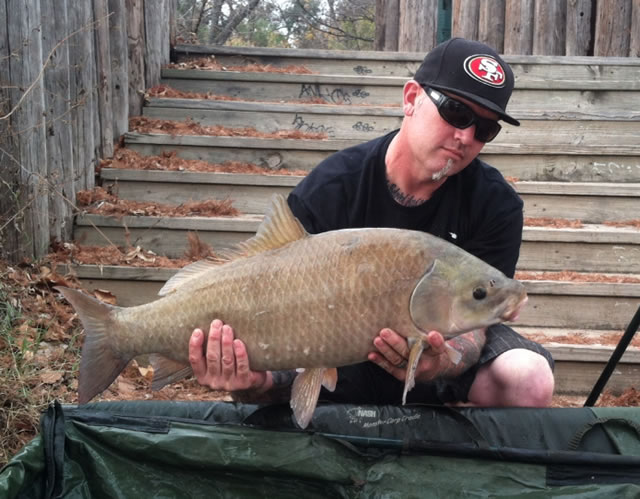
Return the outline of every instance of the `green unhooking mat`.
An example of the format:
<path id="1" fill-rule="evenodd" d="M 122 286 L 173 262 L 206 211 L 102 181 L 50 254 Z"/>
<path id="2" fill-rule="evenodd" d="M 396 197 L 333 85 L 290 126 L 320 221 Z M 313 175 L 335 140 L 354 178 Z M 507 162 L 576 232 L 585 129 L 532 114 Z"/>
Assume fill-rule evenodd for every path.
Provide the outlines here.
<path id="1" fill-rule="evenodd" d="M 416 406 L 403 407 L 320 404 L 307 431 L 295 429 L 288 406 L 261 406 L 224 403 L 145 402 L 95 402 L 80 407 L 52 405 L 42 417 L 41 434 L 19 452 L 0 473 L 0 497 L 5 498 L 159 498 L 248 497 L 281 498 L 460 497 L 521 497 L 640 498 L 640 408 L 493 409 Z"/>

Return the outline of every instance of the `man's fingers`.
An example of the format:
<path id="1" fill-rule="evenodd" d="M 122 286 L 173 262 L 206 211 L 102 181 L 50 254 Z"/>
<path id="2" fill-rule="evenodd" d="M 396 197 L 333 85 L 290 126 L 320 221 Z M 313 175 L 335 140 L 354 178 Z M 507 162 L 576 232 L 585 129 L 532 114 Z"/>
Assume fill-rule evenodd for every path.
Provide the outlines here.
<path id="1" fill-rule="evenodd" d="M 431 348 L 429 354 L 432 355 L 438 355 L 444 352 L 446 347 L 444 338 L 440 332 L 434 331 L 430 331 L 427 335 L 427 339 Z"/>
<path id="2" fill-rule="evenodd" d="M 206 354 L 207 370 L 209 374 L 215 376 L 219 375 L 220 371 L 221 346 L 222 322 L 218 320 L 214 320 L 211 324 L 208 337 L 207 344 Z"/>
<path id="3" fill-rule="evenodd" d="M 222 354 L 221 364 L 222 374 L 224 377 L 229 378 L 235 374 L 236 368 L 236 361 L 233 346 L 234 337 L 232 328 L 225 324 L 222 328 L 221 354 Z"/>
<path id="4" fill-rule="evenodd" d="M 236 372 L 239 377 L 248 378 L 249 374 L 249 364 L 247 352 L 243 342 L 237 339 L 233 341 L 233 349 L 235 358 L 236 366 Z"/>
<path id="5" fill-rule="evenodd" d="M 380 367 L 388 372 L 395 377 L 401 381 L 405 379 L 406 375 L 406 367 L 397 367 L 390 362 L 383 356 L 375 352 L 371 352 L 368 356 L 368 360 L 376 364 Z"/>
<path id="6" fill-rule="evenodd" d="M 204 335 L 201 329 L 195 329 L 191 337 L 189 344 L 189 360 L 195 377 L 199 380 L 205 376 L 207 369 L 207 364 L 203 352 L 203 347 Z"/>

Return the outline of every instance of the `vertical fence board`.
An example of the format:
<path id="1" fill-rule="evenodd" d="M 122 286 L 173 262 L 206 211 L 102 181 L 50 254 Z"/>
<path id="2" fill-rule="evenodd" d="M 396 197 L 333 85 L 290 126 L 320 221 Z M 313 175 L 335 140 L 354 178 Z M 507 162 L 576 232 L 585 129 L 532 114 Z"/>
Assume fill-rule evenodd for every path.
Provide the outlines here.
<path id="1" fill-rule="evenodd" d="M 145 81 L 148 88 L 159 84 L 161 67 L 164 55 L 164 50 L 162 37 L 163 31 L 162 22 L 162 18 L 164 11 L 164 0 L 156 0 L 152 2 L 147 1 L 143 2 L 144 8 L 145 55 L 145 60 L 146 64 L 145 71 Z"/>
<path id="2" fill-rule="evenodd" d="M 95 27 L 96 66 L 97 84 L 97 105 L 99 121 L 98 150 L 100 157 L 111 157 L 113 153 L 113 142 L 114 136 L 113 125 L 111 59 L 109 41 L 109 24 L 107 0 L 93 0 Z"/>
<path id="3" fill-rule="evenodd" d="M 625 56 L 629 55 L 630 41 L 631 13 L 631 0 L 609 0 L 606 2 L 597 2 L 594 53 L 595 56 Z"/>
<path id="4" fill-rule="evenodd" d="M 398 51 L 399 23 L 399 0 L 377 0 L 376 5 L 376 27 L 375 50 L 382 51 Z"/>
<path id="5" fill-rule="evenodd" d="M 398 51 L 411 51 L 424 52 L 428 51 L 435 46 L 437 37 L 437 0 L 399 0 L 400 10 Z"/>
<path id="6" fill-rule="evenodd" d="M 534 0 L 506 0 L 505 7 L 505 19 L 504 42 L 503 53 L 508 54 L 528 55 L 533 53 L 533 32 Z"/>
<path id="7" fill-rule="evenodd" d="M 145 74 L 145 44 L 144 21 L 144 4 L 143 0 L 126 0 L 126 6 L 128 14 L 127 21 L 129 72 L 128 76 L 129 112 L 129 116 L 137 116 L 142 113 L 143 99 L 143 95 L 146 87 Z"/>
<path id="8" fill-rule="evenodd" d="M 630 42 L 629 57 L 640 57 L 640 0 L 633 0 L 632 3 L 631 30 Z"/>
<path id="9" fill-rule="evenodd" d="M 17 261 L 24 256 L 20 239 L 20 235 L 24 233 L 22 218 L 19 213 L 20 204 L 18 199 L 20 174 L 15 141 L 11 133 L 10 118 L 0 119 L 0 256 L 11 261 Z M 8 39 L 7 10 L 6 0 L 0 0 L 0 116 L 7 116 L 12 108 L 10 85 L 11 79 L 10 56 L 11 50 Z"/>
<path id="10" fill-rule="evenodd" d="M 71 72 L 70 86 L 72 131 L 73 149 L 73 163 L 76 169 L 76 191 L 87 188 L 87 170 L 93 170 L 92 165 L 94 158 L 93 103 L 95 89 L 91 72 L 92 66 L 89 60 L 93 55 L 91 39 L 93 36 L 91 10 L 87 2 L 73 2 L 68 4 L 68 17 L 71 31 L 75 33 L 69 42 L 69 56 Z"/>
<path id="11" fill-rule="evenodd" d="M 7 7 L 8 40 L 11 52 L 10 67 L 12 100 L 17 106 L 11 120 L 14 136 L 18 144 L 17 148 L 21 181 L 20 189 L 25 193 L 20 199 L 21 207 L 25 208 L 24 234 L 28 239 L 25 243 L 27 247 L 27 252 L 38 257 L 45 255 L 49 246 L 49 223 L 46 144 L 44 121 L 45 110 L 43 84 L 39 74 L 43 64 L 42 45 L 39 33 L 41 18 L 39 1 L 27 2 L 20 0 L 8 0 Z M 12 56 L 19 53 L 19 57 Z"/>
<path id="12" fill-rule="evenodd" d="M 113 129 L 114 137 L 119 137 L 128 131 L 128 113 L 129 105 L 128 82 L 128 71 L 129 67 L 127 52 L 128 48 L 127 33 L 127 12 L 125 8 L 125 0 L 109 0 L 108 4 L 110 16 L 109 21 L 109 30 L 111 65 L 111 75 L 112 79 L 111 86 L 113 107 Z"/>
<path id="13" fill-rule="evenodd" d="M 533 54 L 540 55 L 564 55 L 565 47 L 566 23 L 566 2 L 557 0 L 536 0 L 535 5 L 535 15 L 533 45 Z"/>
<path id="14" fill-rule="evenodd" d="M 591 50 L 592 44 L 591 23 L 592 19 L 592 8 L 594 0 L 567 0 L 567 17 L 565 54 L 573 56 L 584 56 L 589 54 Z"/>
<path id="15" fill-rule="evenodd" d="M 69 202 L 73 203 L 75 199 L 73 153 L 71 129 L 69 125 L 69 79 L 70 81 L 68 35 L 67 0 L 41 0 L 41 31 L 43 53 L 45 57 L 51 55 L 49 60 L 45 62 L 44 82 L 46 114 L 46 139 L 49 189 L 50 234 L 52 238 L 63 241 L 70 239 L 72 226 L 71 222 L 72 212 Z"/>
<path id="16" fill-rule="evenodd" d="M 492 47 L 499 53 L 503 53 L 504 46 L 505 26 L 505 0 L 487 0 L 480 4 L 478 22 L 478 40 Z"/>
<path id="17" fill-rule="evenodd" d="M 480 0 L 453 0 L 452 37 L 461 37 L 474 40 L 477 40 L 479 35 L 478 30 Z"/>

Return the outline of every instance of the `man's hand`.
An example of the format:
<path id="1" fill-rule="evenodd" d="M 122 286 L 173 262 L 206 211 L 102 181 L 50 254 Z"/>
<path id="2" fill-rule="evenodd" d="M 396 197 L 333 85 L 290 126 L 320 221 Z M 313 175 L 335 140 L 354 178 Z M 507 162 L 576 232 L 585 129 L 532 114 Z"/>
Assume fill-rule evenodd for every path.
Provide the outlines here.
<path id="1" fill-rule="evenodd" d="M 218 318 L 211 323 L 206 346 L 206 355 L 203 350 L 204 336 L 203 331 L 199 329 L 194 330 L 189 343 L 189 360 L 198 383 L 216 390 L 234 391 L 245 390 L 255 390 L 259 392 L 264 392 L 270 389 L 273 383 L 271 371 L 254 371 L 250 370 L 248 355 L 244 343 L 240 340 L 234 338 L 233 329 L 228 325 L 224 325 Z"/>
<path id="2" fill-rule="evenodd" d="M 485 341 L 485 329 L 464 333 L 446 343 L 442 334 L 436 331 L 430 331 L 427 335 L 427 341 L 430 347 L 425 349 L 420 358 L 416 371 L 415 379 L 419 382 L 427 382 L 441 376 L 454 377 L 460 375 L 478 360 Z M 374 345 L 379 351 L 369 353 L 368 359 L 375 363 L 400 380 L 405 380 L 410 350 L 406 338 L 389 329 L 383 329 L 379 335 L 374 339 Z M 453 363 L 447 350 L 450 346 L 462 354 L 462 358 L 458 364 Z"/>

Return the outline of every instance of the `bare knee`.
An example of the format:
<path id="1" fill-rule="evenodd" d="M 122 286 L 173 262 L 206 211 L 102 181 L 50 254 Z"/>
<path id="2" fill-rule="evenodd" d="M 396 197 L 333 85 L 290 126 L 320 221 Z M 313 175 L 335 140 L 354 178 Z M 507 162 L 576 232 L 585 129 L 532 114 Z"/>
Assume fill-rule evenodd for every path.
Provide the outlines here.
<path id="1" fill-rule="evenodd" d="M 554 386 L 553 374 L 547 360 L 542 356 L 532 351 L 524 349 L 512 349 L 498 356 L 491 363 L 480 368 L 472 385 L 468 397 L 470 402 L 483 406 L 509 406 L 532 407 L 545 407 L 550 405 L 552 398 Z"/>

